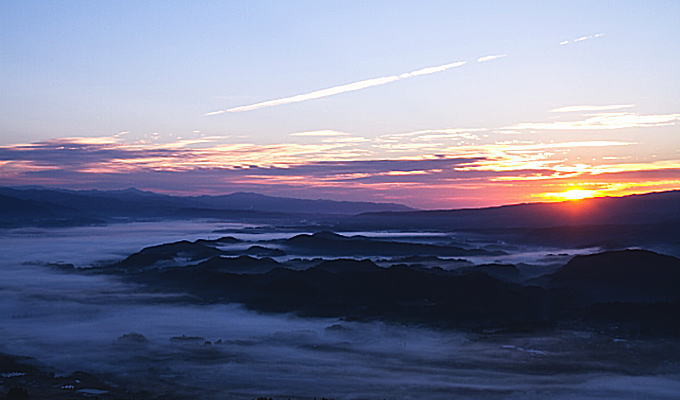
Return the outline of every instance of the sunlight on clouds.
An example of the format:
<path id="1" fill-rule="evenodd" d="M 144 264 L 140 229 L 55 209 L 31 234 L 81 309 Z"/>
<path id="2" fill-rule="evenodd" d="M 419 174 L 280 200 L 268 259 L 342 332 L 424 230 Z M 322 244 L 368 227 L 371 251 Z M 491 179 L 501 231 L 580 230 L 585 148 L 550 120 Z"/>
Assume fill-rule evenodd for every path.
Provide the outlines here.
<path id="1" fill-rule="evenodd" d="M 610 164 L 596 165 L 589 168 L 590 172 L 595 174 L 611 173 L 633 171 L 649 171 L 667 169 L 680 169 L 680 160 L 663 160 L 661 161 L 657 161 L 641 163 L 632 163 Z"/>
<path id="2" fill-rule="evenodd" d="M 120 135 L 116 135 L 112 136 L 88 137 L 67 137 L 56 139 L 56 140 L 65 144 L 95 145 L 115 144 L 120 142 Z"/>
<path id="3" fill-rule="evenodd" d="M 668 114 L 658 114 L 644 115 L 636 113 L 626 112 L 612 112 L 608 113 L 602 113 L 588 114 L 586 119 L 567 121 L 531 122 L 525 122 L 512 125 L 502 128 L 512 130 L 607 130 L 631 128 L 638 128 L 653 127 L 673 125 L 680 120 L 680 113 Z"/>
<path id="4" fill-rule="evenodd" d="M 515 196 L 545 193 L 558 193 L 575 188 L 564 185 L 597 180 L 599 184 L 582 185 L 581 190 L 594 190 L 608 194 L 639 190 L 632 186 L 625 190 L 624 185 L 650 181 L 650 189 L 677 187 L 672 178 L 673 169 L 680 171 L 680 160 L 661 160 L 653 162 L 622 163 L 618 157 L 610 157 L 607 164 L 593 160 L 589 163 L 567 156 L 580 149 L 631 146 L 636 142 L 609 140 L 594 140 L 540 143 L 528 140 L 515 140 L 483 143 L 479 133 L 488 129 L 443 128 L 417 130 L 368 138 L 332 130 L 306 131 L 302 137 L 322 139 L 313 143 L 227 143 L 236 137 L 210 136 L 194 139 L 179 139 L 166 143 L 123 142 L 117 138 L 65 138 L 31 144 L 0 147 L 0 173 L 14 184 L 21 184 L 22 180 L 54 184 L 67 181 L 69 176 L 96 182 L 99 178 L 127 180 L 130 175 L 151 176 L 160 172 L 171 172 L 191 186 L 195 182 L 202 182 L 202 188 L 210 187 L 213 192 L 219 192 L 221 185 L 250 185 L 252 191 L 282 185 L 304 189 L 322 188 L 345 190 L 391 191 L 399 188 L 431 191 L 445 188 L 490 191 L 512 190 Z M 666 183 L 653 186 L 655 180 Z"/>
<path id="5" fill-rule="evenodd" d="M 642 181 L 629 182 L 605 183 L 606 191 L 610 194 L 619 196 L 647 192 L 651 190 L 669 190 L 678 189 L 680 186 L 680 179 L 676 179 L 672 180 Z"/>
<path id="6" fill-rule="evenodd" d="M 386 173 L 384 173 L 385 175 L 394 176 L 418 175 L 422 175 L 427 174 L 433 172 L 441 172 L 441 170 L 435 170 L 431 171 L 427 170 L 415 170 L 413 171 L 390 171 Z"/>
<path id="7" fill-rule="evenodd" d="M 561 192 L 543 193 L 538 195 L 538 197 L 551 200 L 562 201 L 578 200 L 595 197 L 601 196 L 603 195 L 596 190 L 591 190 L 576 188 Z"/>
<path id="8" fill-rule="evenodd" d="M 480 128 L 467 129 L 455 128 L 445 128 L 443 129 L 429 129 L 413 131 L 409 132 L 388 134 L 379 136 L 376 140 L 380 142 L 397 142 L 405 140 L 426 141 L 431 138 L 444 136 L 450 138 L 475 140 L 479 138 L 479 137 L 471 132 L 479 132 L 486 131 L 486 129 Z"/>
<path id="9" fill-rule="evenodd" d="M 372 140 L 364 137 L 356 136 L 343 136 L 341 137 L 331 137 L 322 139 L 321 142 L 326 143 L 345 143 L 349 144 L 354 143 L 363 143 L 370 142 Z"/>
<path id="10" fill-rule="evenodd" d="M 307 131 L 290 133 L 289 135 L 292 136 L 346 136 L 351 134 L 334 130 L 316 130 L 314 131 Z"/>
<path id="11" fill-rule="evenodd" d="M 647 181 L 641 180 L 632 181 L 610 182 L 599 180 L 583 180 L 583 176 L 574 179 L 575 182 L 559 183 L 548 183 L 542 188 L 557 188 L 561 191 L 556 191 L 537 193 L 532 194 L 531 197 L 538 198 L 549 201 L 565 201 L 596 197 L 623 196 L 637 194 L 647 193 L 651 191 L 664 191 L 677 189 L 680 185 L 680 179 L 662 180 Z M 596 175 L 590 178 L 598 178 Z"/>
<path id="12" fill-rule="evenodd" d="M 4 178 L 11 176 L 17 176 L 23 173 L 37 172 L 53 170 L 57 170 L 62 167 L 55 165 L 47 165 L 30 160 L 4 160 L 0 162 L 0 176 Z"/>

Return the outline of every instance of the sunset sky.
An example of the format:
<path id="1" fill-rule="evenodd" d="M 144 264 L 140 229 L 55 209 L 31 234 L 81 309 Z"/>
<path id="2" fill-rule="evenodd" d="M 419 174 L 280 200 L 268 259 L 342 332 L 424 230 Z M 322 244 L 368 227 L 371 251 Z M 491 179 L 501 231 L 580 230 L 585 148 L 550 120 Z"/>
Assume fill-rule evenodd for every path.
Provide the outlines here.
<path id="1" fill-rule="evenodd" d="M 458 208 L 680 189 L 680 2 L 674 1 L 587 1 L 194 1 L 0 1 L 0 185 L 41 185 L 77 189 L 120 189 L 129 187 L 182 195 L 252 191 L 271 195 L 348 200 L 392 201 L 425 208 Z"/>

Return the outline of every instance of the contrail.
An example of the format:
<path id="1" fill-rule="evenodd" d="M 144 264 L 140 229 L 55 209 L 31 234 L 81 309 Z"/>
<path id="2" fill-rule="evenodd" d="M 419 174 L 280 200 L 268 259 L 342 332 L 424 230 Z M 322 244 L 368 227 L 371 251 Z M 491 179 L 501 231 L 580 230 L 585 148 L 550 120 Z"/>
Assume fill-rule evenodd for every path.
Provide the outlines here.
<path id="1" fill-rule="evenodd" d="M 559 43 L 561 46 L 566 45 L 592 39 L 599 38 L 605 35 L 603 34 L 605 33 L 597 33 L 592 35 L 582 36 L 572 40 L 565 40 Z"/>
<path id="2" fill-rule="evenodd" d="M 501 58 L 506 57 L 507 57 L 507 54 L 498 54 L 496 55 L 492 55 L 480 57 L 477 60 L 477 62 L 485 62 L 490 61 Z"/>
<path id="3" fill-rule="evenodd" d="M 364 80 L 298 95 L 266 101 L 249 105 L 240 106 L 222 110 L 205 113 L 206 116 L 221 114 L 228 112 L 239 112 L 250 111 L 263 108 L 299 102 L 326 97 L 376 86 L 382 85 L 404 79 L 441 72 L 464 65 L 466 61 L 460 61 L 438 66 L 428 67 L 400 74 Z"/>

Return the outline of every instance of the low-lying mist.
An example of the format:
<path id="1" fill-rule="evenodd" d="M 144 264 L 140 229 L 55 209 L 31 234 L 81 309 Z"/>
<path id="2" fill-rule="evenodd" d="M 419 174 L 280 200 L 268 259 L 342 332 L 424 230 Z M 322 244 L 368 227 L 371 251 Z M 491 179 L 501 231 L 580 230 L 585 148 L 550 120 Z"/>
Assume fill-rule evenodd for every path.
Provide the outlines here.
<path id="1" fill-rule="evenodd" d="M 100 374 L 140 390 L 206 399 L 251 399 L 261 396 L 296 398 L 454 399 L 511 399 L 675 399 L 680 391 L 680 343 L 669 339 L 639 340 L 616 338 L 589 332 L 563 330 L 536 334 L 474 334 L 384 323 L 301 318 L 290 315 L 264 315 L 247 310 L 238 305 L 194 304 L 181 295 L 151 293 L 111 276 L 62 272 L 43 263 L 71 263 L 81 267 L 108 260 L 118 259 L 145 246 L 183 239 L 216 238 L 223 235 L 212 231 L 225 225 L 196 223 L 160 224 L 149 223 L 85 228 L 7 231 L 0 235 L 0 246 L 5 254 L 0 264 L 0 352 L 31 356 L 62 374 L 80 370 Z"/>

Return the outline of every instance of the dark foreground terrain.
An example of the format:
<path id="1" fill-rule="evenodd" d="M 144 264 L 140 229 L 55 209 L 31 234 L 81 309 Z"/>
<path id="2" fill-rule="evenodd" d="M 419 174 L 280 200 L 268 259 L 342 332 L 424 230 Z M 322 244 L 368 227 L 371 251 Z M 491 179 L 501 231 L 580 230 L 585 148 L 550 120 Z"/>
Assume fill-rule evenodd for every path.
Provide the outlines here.
<path id="1" fill-rule="evenodd" d="M 61 375 L 56 373 L 48 367 L 42 366 L 34 359 L 0 353 L 0 392 L 4 399 L 11 400 L 45 399 L 62 400 L 91 399 L 109 400 L 121 399 L 147 399 L 152 400 L 162 398 L 144 391 L 131 392 L 124 388 L 100 377 L 81 371 L 74 372 L 67 375 Z M 172 394 L 164 394 L 162 399 L 173 399 Z"/>
<path id="2" fill-rule="evenodd" d="M 680 249 L 676 192 L 584 203 L 563 208 L 550 205 L 525 205 L 468 211 L 404 212 L 390 205 L 326 203 L 328 213 L 357 208 L 387 207 L 386 212 L 351 215 L 280 214 L 270 210 L 181 210 L 182 221 L 163 218 L 182 208 L 185 200 L 142 193 L 63 193 L 62 206 L 75 200 L 67 211 L 38 202 L 45 191 L 23 191 L 24 199 L 7 201 L 26 212 L 26 218 L 8 225 L 21 227 L 0 231 L 0 339 L 0 396 L 16 399 L 255 399 L 259 397 L 307 400 L 322 397 L 340 399 L 562 399 L 676 399 L 680 389 Z M 43 226 L 78 225 L 78 203 L 90 208 L 83 218 L 104 218 L 92 226 L 47 228 Z M 104 196 L 119 209 L 88 205 L 88 200 Z M 197 216 L 220 214 L 234 219 L 198 220 Z M 216 204 L 224 199 L 193 198 L 186 201 Z M 160 200 L 168 202 L 156 216 L 150 214 Z M 290 206 L 302 211 L 310 204 L 291 201 Z M 33 206 L 47 214 L 34 220 Z M 226 199 L 241 207 L 238 196 Z M 62 210 L 76 219 L 62 219 Z M 146 204 L 136 216 L 129 213 Z"/>
<path id="3" fill-rule="evenodd" d="M 541 271 L 540 267 L 497 263 L 473 264 L 459 258 L 451 259 L 438 256 L 489 255 L 487 250 L 383 240 L 357 236 L 349 237 L 327 232 L 251 244 L 229 236 L 211 240 L 182 241 L 146 248 L 114 264 L 87 270 L 91 273 L 119 274 L 127 281 L 144 284 L 149 290 L 188 294 L 199 303 L 240 303 L 256 311 L 290 313 L 308 317 L 334 317 L 352 320 L 384 320 L 402 323 L 416 323 L 442 328 L 513 330 L 543 329 L 567 324 L 588 327 L 611 327 L 621 333 L 654 336 L 680 336 L 680 321 L 675 316 L 680 314 L 680 259 L 643 250 L 618 250 L 574 257 L 562 266 Z M 346 258 L 300 258 L 299 254 L 339 254 Z M 404 253 L 419 253 L 421 258 L 404 258 Z M 240 243 L 242 251 L 229 249 Z"/>

